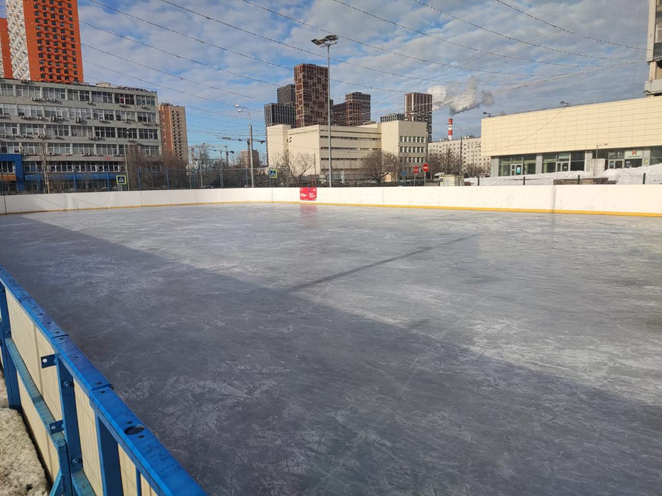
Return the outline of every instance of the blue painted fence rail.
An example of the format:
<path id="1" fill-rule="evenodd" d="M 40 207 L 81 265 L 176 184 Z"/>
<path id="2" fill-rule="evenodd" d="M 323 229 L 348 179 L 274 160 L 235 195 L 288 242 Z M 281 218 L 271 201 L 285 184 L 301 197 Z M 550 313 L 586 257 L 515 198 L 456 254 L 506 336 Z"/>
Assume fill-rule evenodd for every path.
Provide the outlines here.
<path id="1" fill-rule="evenodd" d="M 141 496 L 194 496 L 207 494 L 116 394 L 111 385 L 67 335 L 41 308 L 19 284 L 0 266 L 0 349 L 10 408 L 22 411 L 30 427 L 42 460 L 50 459 L 49 470 L 53 483 L 52 495 Z M 93 411 L 95 428 L 82 427 L 82 417 Z M 25 349 L 37 350 L 39 364 L 32 363 Z M 31 338 L 30 332 L 34 332 L 34 348 L 25 348 Z M 40 355 L 39 350 L 52 349 L 53 354 Z M 91 483 L 92 474 L 100 474 L 96 483 Z M 12 334 L 12 316 L 17 321 Z M 25 322 L 31 322 L 30 331 L 26 330 Z M 46 433 L 40 440 L 36 431 Z"/>

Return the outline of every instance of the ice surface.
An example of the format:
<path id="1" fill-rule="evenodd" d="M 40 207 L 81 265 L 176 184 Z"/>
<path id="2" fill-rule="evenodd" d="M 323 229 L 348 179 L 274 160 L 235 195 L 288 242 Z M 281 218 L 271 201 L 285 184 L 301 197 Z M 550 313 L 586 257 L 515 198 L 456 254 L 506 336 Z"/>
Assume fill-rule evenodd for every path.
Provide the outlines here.
<path id="1" fill-rule="evenodd" d="M 247 205 L 119 210 L 10 216 L 0 219 L 0 259 L 113 382 L 118 392 L 212 495 L 561 495 L 659 495 L 662 479 L 659 463 L 662 458 L 662 340 L 662 223 L 659 219 L 282 205 Z"/>

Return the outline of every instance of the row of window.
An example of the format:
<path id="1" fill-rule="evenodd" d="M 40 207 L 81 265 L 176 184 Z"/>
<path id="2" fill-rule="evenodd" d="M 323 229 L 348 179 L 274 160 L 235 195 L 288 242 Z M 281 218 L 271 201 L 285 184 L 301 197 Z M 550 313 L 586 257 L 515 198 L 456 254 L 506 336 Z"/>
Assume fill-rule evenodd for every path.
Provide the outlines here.
<path id="1" fill-rule="evenodd" d="M 58 125 L 28 124 L 6 123 L 0 121 L 0 139 L 9 137 L 20 136 L 27 136 L 66 137 L 70 136 L 79 137 L 117 138 L 124 139 L 132 139 L 155 140 L 159 140 L 158 130 L 151 128 L 145 129 L 104 127 Z"/>
<path id="2" fill-rule="evenodd" d="M 118 164 L 111 165 L 105 164 L 101 165 L 95 164 L 79 164 L 69 163 L 71 164 L 53 165 L 49 165 L 50 172 L 121 172 L 125 171 L 125 166 Z M 24 173 L 40 173 L 44 170 L 41 164 L 28 164 L 24 166 Z"/>
<path id="3" fill-rule="evenodd" d="M 156 106 L 156 97 L 149 95 L 139 95 L 131 93 L 116 93 L 112 92 L 88 90 L 47 87 L 34 85 L 18 85 L 6 83 L 0 84 L 0 95 L 7 96 L 64 100 L 87 101 L 98 103 L 113 103 L 123 105 L 131 105 L 152 106 Z"/>
<path id="4" fill-rule="evenodd" d="M 45 117 L 54 117 L 62 119 L 88 119 L 92 118 L 100 120 L 135 121 L 145 123 L 156 123 L 157 119 L 156 113 L 144 111 L 118 110 L 98 109 L 69 107 L 55 107 L 36 105 L 26 105 L 0 104 L 0 115 L 26 117 L 36 118 Z"/>
<path id="5" fill-rule="evenodd" d="M 403 143 L 425 143 L 427 139 L 423 136 L 400 136 L 400 142 Z"/>
<path id="6" fill-rule="evenodd" d="M 425 153 L 427 148 L 423 147 L 405 147 L 401 146 L 400 149 L 400 153 Z"/>
<path id="7" fill-rule="evenodd" d="M 47 153 L 54 155 L 125 155 L 126 145 L 122 144 L 63 143 L 47 143 Z M 7 154 L 42 155 L 42 147 L 41 143 L 27 142 L 24 143 L 12 142 L 0 143 L 0 153 Z M 148 156 L 159 156 L 159 146 L 150 145 L 137 145 L 141 153 Z"/>

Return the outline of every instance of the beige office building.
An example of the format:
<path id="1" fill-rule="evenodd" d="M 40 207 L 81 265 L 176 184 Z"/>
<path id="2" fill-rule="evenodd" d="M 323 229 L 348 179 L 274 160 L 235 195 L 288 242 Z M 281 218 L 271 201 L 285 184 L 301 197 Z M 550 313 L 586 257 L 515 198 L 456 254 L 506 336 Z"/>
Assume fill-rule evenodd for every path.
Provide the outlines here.
<path id="1" fill-rule="evenodd" d="M 525 175 L 557 172 L 584 171 L 597 175 L 607 169 L 631 168 L 662 163 L 662 97 L 648 97 L 637 99 L 587 105 L 562 107 L 554 109 L 487 118 L 482 121 L 482 154 L 486 157 L 491 157 L 493 176 Z"/>
<path id="2" fill-rule="evenodd" d="M 464 169 L 468 166 L 473 165 L 478 166 L 482 166 L 489 169 L 491 162 L 491 158 L 482 156 L 481 147 L 481 138 L 471 136 L 452 140 L 446 139 L 440 141 L 429 143 L 428 150 L 429 155 L 445 155 L 449 149 L 456 156 L 460 158 Z"/>
<path id="3" fill-rule="evenodd" d="M 379 124 L 375 123 L 355 127 L 331 126 L 331 137 L 333 181 L 348 181 L 364 179 L 361 172 L 363 158 L 376 149 L 391 152 L 399 157 L 402 169 L 410 174 L 415 166 L 425 164 L 427 153 L 427 123 L 421 122 L 394 121 Z M 303 154 L 310 155 L 314 161 L 314 169 L 309 175 L 325 176 L 328 172 L 328 139 L 327 126 L 310 126 L 299 128 L 292 128 L 286 124 L 267 127 L 267 146 L 269 157 L 269 163 L 273 168 L 282 159 L 283 153 L 289 152 L 293 158 Z"/>

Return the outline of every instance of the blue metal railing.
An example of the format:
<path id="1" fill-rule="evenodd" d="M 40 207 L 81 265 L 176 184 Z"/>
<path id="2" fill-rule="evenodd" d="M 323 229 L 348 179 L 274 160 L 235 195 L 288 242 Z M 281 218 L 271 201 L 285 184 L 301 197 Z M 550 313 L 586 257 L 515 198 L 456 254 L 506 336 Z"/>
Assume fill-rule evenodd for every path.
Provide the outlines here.
<path id="1" fill-rule="evenodd" d="M 135 495 L 140 496 L 143 478 L 156 494 L 164 496 L 194 496 L 207 494 L 117 395 L 108 381 L 87 358 L 64 331 L 55 323 L 17 282 L 0 266 L 0 346 L 10 409 L 25 410 L 22 402 L 27 400 L 32 403 L 57 452 L 59 469 L 54 479 L 51 495 L 95 495 L 86 473 L 79 426 L 79 412 L 76 402 L 76 395 L 82 392 L 94 412 L 103 496 L 124 496 L 119 449 L 121 447 L 135 467 Z M 8 305 L 8 293 L 10 293 L 53 349 L 54 354 L 39 357 L 41 368 L 56 367 L 62 419 L 56 419 L 30 374 L 12 336 L 11 320 Z M 27 394 L 21 398 L 19 380 Z"/>

